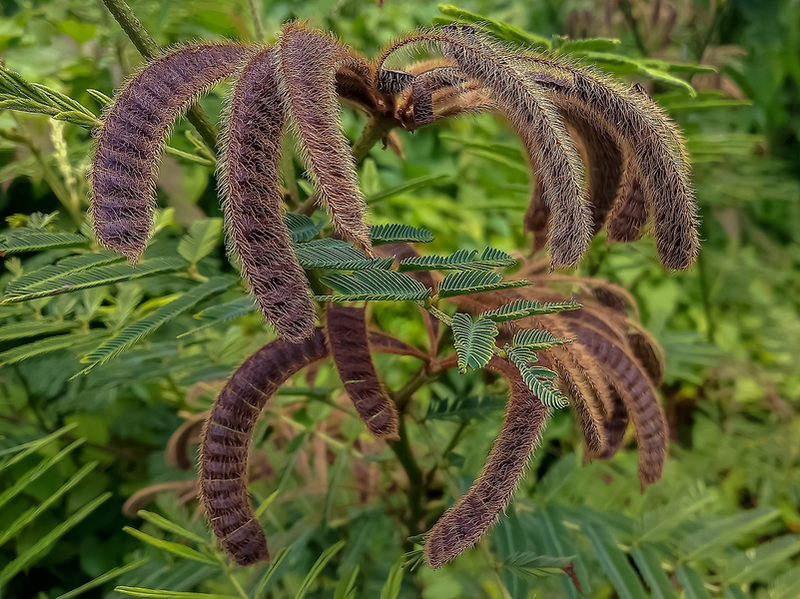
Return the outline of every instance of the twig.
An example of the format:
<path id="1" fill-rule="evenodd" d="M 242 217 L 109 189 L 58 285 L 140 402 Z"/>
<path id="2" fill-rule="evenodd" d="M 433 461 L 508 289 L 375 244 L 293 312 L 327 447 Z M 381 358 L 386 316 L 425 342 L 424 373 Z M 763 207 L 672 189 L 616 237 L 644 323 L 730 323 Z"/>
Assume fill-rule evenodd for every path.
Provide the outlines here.
<path id="1" fill-rule="evenodd" d="M 638 29 L 638 24 L 633 14 L 632 7 L 630 0 L 619 0 L 619 7 L 633 35 L 635 44 L 642 56 L 647 56 L 648 52 L 640 33 Z"/>
<path id="2" fill-rule="evenodd" d="M 264 33 L 261 19 L 260 6 L 259 0 L 248 0 L 248 3 L 253 23 L 255 37 L 256 41 L 261 42 L 264 38 Z"/>
<path id="3" fill-rule="evenodd" d="M 147 32 L 132 10 L 124 0 L 103 0 L 104 4 L 139 52 L 145 58 L 149 60 L 158 55 L 161 50 L 157 43 Z M 211 150 L 215 153 L 216 147 L 217 133 L 216 129 L 200 106 L 196 105 L 190 108 L 187 114 L 187 118 L 197 130 Z"/>

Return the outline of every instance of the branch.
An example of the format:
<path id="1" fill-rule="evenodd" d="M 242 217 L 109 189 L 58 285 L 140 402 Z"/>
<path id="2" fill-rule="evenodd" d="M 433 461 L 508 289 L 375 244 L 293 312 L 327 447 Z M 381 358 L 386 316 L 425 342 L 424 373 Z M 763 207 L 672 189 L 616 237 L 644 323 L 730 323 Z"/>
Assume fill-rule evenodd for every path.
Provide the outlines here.
<path id="1" fill-rule="evenodd" d="M 149 61 L 160 53 L 160 48 L 155 41 L 147 32 L 132 10 L 124 0 L 102 0 L 106 7 L 142 56 Z M 216 152 L 217 130 L 199 105 L 195 105 L 188 110 L 187 117 L 212 151 Z"/>

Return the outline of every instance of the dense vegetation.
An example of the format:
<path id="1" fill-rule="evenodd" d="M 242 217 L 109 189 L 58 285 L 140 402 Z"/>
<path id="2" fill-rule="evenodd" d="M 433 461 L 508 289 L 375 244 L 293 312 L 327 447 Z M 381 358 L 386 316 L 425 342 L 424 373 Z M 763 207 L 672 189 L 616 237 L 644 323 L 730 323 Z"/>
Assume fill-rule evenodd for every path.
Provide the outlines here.
<path id="1" fill-rule="evenodd" d="M 487 538 L 442 570 L 421 565 L 419 536 L 471 486 L 501 425 L 507 384 L 470 367 L 487 363 L 489 357 L 463 350 L 466 336 L 474 347 L 481 323 L 465 317 L 453 325 L 462 371 L 421 369 L 413 348 L 428 349 L 431 325 L 410 302 L 370 302 L 371 323 L 413 347 L 373 356 L 377 372 L 401 410 L 399 442 L 375 440 L 349 404 L 333 363 L 323 361 L 279 389 L 255 430 L 249 485 L 257 517 L 271 538 L 272 563 L 240 568 L 219 550 L 198 508 L 194 467 L 198 430 L 226 379 L 248 355 L 273 339 L 226 258 L 209 131 L 197 110 L 177 125 L 162 159 L 153 239 L 137 268 L 98 245 L 87 213 L 92 137 L 113 92 L 153 49 L 141 34 L 128 37 L 102 3 L 75 6 L 56 0 L 5 3 L 0 14 L 0 197 L 3 300 L 0 309 L 0 586 L 3 597 L 429 597 L 797 597 L 800 513 L 796 403 L 800 398 L 800 14 L 797 2 L 585 2 L 471 3 L 459 8 L 418 3 L 296 3 L 134 2 L 132 7 L 157 45 L 226 38 L 270 42 L 285 20 L 304 17 L 372 57 L 384 43 L 420 25 L 479 21 L 504 42 L 573 57 L 644 87 L 684 130 L 702 217 L 702 250 L 692 271 L 665 274 L 651 233 L 632 243 L 608 243 L 610 234 L 600 230 L 573 278 L 546 274 L 543 250 L 510 269 L 508 258 L 531 253 L 521 225 L 531 194 L 525 149 L 504 121 L 486 113 L 389 134 L 386 149 L 364 147 L 358 173 L 372 224 L 407 224 L 372 230 L 373 242 L 412 241 L 427 258 L 426 269 L 449 271 L 457 300 L 460 260 L 531 278 L 528 300 L 607 299 L 608 291 L 623 301 L 645 344 L 656 338 L 666 356 L 661 394 L 670 432 L 670 454 L 662 479 L 640 492 L 633 426 L 613 459 L 589 461 L 587 427 L 570 408 L 554 411 L 514 502 Z M 344 275 L 361 256 L 352 246 L 328 238 L 331 229 L 320 212 L 286 219 L 301 265 L 342 293 L 365 292 Z M 305 213 L 314 190 L 298 153 L 287 142 L 279 165 L 290 211 Z M 200 103 L 215 122 L 230 83 L 221 83 Z M 347 108 L 342 117 L 350 140 L 363 140 L 365 117 Z M 453 354 L 453 340 L 444 335 L 439 355 Z M 485 284 L 500 284 L 484 270 Z"/>

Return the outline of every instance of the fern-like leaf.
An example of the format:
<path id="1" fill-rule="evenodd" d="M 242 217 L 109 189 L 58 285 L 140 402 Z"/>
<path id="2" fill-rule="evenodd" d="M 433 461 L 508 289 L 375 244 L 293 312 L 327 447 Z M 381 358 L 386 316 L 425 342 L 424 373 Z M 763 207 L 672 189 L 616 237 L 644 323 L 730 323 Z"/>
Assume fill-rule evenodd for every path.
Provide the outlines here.
<path id="1" fill-rule="evenodd" d="M 557 409 L 566 407 L 568 402 L 559 389 L 554 386 L 553 380 L 557 375 L 551 370 L 541 366 L 532 365 L 536 360 L 535 352 L 529 346 L 520 346 L 507 349 L 508 356 L 519 371 L 525 384 L 539 399 L 546 406 Z"/>
<path id="2" fill-rule="evenodd" d="M 0 367 L 16 363 L 48 353 L 65 349 L 80 350 L 83 346 L 96 344 L 99 340 L 108 335 L 107 331 L 100 329 L 94 329 L 84 334 L 78 334 L 72 333 L 50 337 L 15 347 L 0 353 Z"/>
<path id="3" fill-rule="evenodd" d="M 284 220 L 289 230 L 292 241 L 296 243 L 310 240 L 318 234 L 322 227 L 321 223 L 315 223 L 309 216 L 291 213 L 283 214 Z"/>
<path id="4" fill-rule="evenodd" d="M 195 318 L 204 322 L 197 327 L 178 335 L 179 339 L 207 329 L 215 325 L 233 320 L 256 311 L 257 309 L 254 297 L 249 296 L 243 296 L 225 303 L 213 306 L 194 315 Z"/>
<path id="5" fill-rule="evenodd" d="M 95 367 L 108 361 L 128 349 L 142 339 L 211 295 L 222 292 L 232 285 L 234 280 L 228 277 L 216 277 L 197 286 L 171 302 L 162 306 L 150 315 L 136 322 L 129 325 L 110 339 L 84 357 L 81 362 L 89 365 L 80 373 L 86 374 Z"/>
<path id="6" fill-rule="evenodd" d="M 469 314 L 457 313 L 452 318 L 452 328 L 454 336 L 454 344 L 457 352 L 459 372 L 465 373 L 470 369 L 481 369 L 485 367 L 493 355 L 495 344 L 495 338 L 498 333 L 497 325 L 489 319 L 480 318 L 474 322 Z"/>
<path id="7" fill-rule="evenodd" d="M 530 282 L 525 280 L 511 281 L 504 281 L 499 273 L 469 270 L 453 273 L 445 277 L 439 287 L 438 293 L 441 298 L 445 298 L 488 291 L 528 286 Z"/>
<path id="8" fill-rule="evenodd" d="M 218 218 L 208 218 L 196 221 L 192 224 L 189 231 L 181 240 L 177 248 L 178 254 L 191 264 L 194 265 L 209 254 L 220 244 L 222 235 L 222 219 Z"/>
<path id="9" fill-rule="evenodd" d="M 143 262 L 134 267 L 127 264 L 113 264 L 81 269 L 77 271 L 69 271 L 50 277 L 43 281 L 27 287 L 20 295 L 7 295 L 0 304 L 2 305 L 77 291 L 94 287 L 136 279 L 155 274 L 179 270 L 185 267 L 186 263 L 182 258 L 157 258 Z"/>
<path id="10" fill-rule="evenodd" d="M 371 227 L 370 234 L 373 244 L 404 243 L 431 243 L 434 239 L 433 234 L 426 229 L 414 227 L 409 225 L 395 224 L 378 225 Z"/>
<path id="11" fill-rule="evenodd" d="M 88 243 L 88 239 L 81 234 L 58 232 L 50 232 L 45 230 L 22 228 L 17 228 L 6 232 L 0 240 L 0 256 L 57 248 L 83 245 Z"/>
<path id="12" fill-rule="evenodd" d="M 418 281 L 405 274 L 394 271 L 384 270 L 364 270 L 349 275 L 338 273 L 333 273 L 321 278 L 322 282 L 331 287 L 342 295 L 320 295 L 314 297 L 320 301 L 346 302 L 355 301 L 389 301 L 422 300 L 430 296 L 430 290 Z"/>
<path id="13" fill-rule="evenodd" d="M 16 322 L 0 327 L 0 341 L 5 341 L 50 334 L 66 331 L 75 328 L 80 324 L 76 321 L 33 320 Z"/>
<path id="14" fill-rule="evenodd" d="M 379 258 L 372 259 L 367 257 L 349 242 L 331 238 L 325 238 L 297 244 L 295 248 L 298 261 L 303 268 L 310 269 L 318 268 L 323 269 L 356 271 L 370 269 L 389 269 L 394 261 L 393 257 Z"/>
<path id="15" fill-rule="evenodd" d="M 519 299 L 493 310 L 483 312 L 480 316 L 496 322 L 504 322 L 526 318 L 532 316 L 552 314 L 564 311 L 576 310 L 581 308 L 581 304 L 573 300 L 561 302 L 542 302 Z"/>
<path id="16" fill-rule="evenodd" d="M 400 271 L 441 270 L 461 270 L 468 267 L 473 261 L 477 255 L 477 250 L 472 250 L 461 249 L 448 256 L 433 255 L 421 256 L 415 256 L 402 260 L 399 266 Z"/>
<path id="17" fill-rule="evenodd" d="M 9 297 L 23 295 L 29 288 L 44 285 L 55 278 L 64 277 L 68 278 L 73 274 L 94 267 L 101 266 L 115 262 L 121 262 L 123 258 L 114 252 L 106 251 L 102 251 L 95 253 L 90 253 L 67 257 L 59 261 L 54 265 L 48 265 L 15 279 L 9 283 L 5 293 Z"/>
<path id="18" fill-rule="evenodd" d="M 527 347 L 535 351 L 545 350 L 555 346 L 564 344 L 566 340 L 557 338 L 548 331 L 540 329 L 524 329 L 519 331 L 514 335 L 513 342 L 513 346 L 522 346 Z"/>

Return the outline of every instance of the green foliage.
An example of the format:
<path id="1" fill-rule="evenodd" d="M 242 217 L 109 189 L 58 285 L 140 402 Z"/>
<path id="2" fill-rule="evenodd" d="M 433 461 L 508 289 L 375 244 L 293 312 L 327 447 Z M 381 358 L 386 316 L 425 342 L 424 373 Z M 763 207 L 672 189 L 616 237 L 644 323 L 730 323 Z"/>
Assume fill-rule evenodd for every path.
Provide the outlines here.
<path id="1" fill-rule="evenodd" d="M 414 243 L 429 243 L 433 241 L 433 234 L 424 229 L 403 224 L 389 224 L 387 225 L 380 225 L 371 227 L 370 234 L 372 240 L 374 244 L 399 243 L 403 242 Z"/>
<path id="2" fill-rule="evenodd" d="M 454 342 L 458 357 L 458 368 L 462 374 L 471 369 L 483 369 L 491 358 L 494 352 L 495 346 L 494 340 L 498 333 L 497 325 L 490 320 L 483 318 L 474 321 L 470 315 L 463 313 L 457 313 L 453 316 L 451 326 L 454 337 Z"/>
<path id="3" fill-rule="evenodd" d="M 321 282 L 332 288 L 341 295 L 321 295 L 315 297 L 321 301 L 346 302 L 357 301 L 391 301 L 422 300 L 430 296 L 430 290 L 416 280 L 404 274 L 395 271 L 375 270 L 366 270 L 349 275 L 335 273 L 321 277 Z"/>
<path id="4" fill-rule="evenodd" d="M 527 280 L 511 281 L 504 281 L 501 274 L 493 272 L 467 270 L 447 275 L 441 283 L 438 289 L 438 297 L 445 298 L 504 289 L 523 287 L 531 284 Z"/>
<path id="5" fill-rule="evenodd" d="M 505 322 L 522 319 L 527 317 L 580 309 L 581 305 L 573 300 L 565 302 L 540 302 L 520 299 L 495 309 L 484 312 L 480 316 L 496 322 Z"/>

